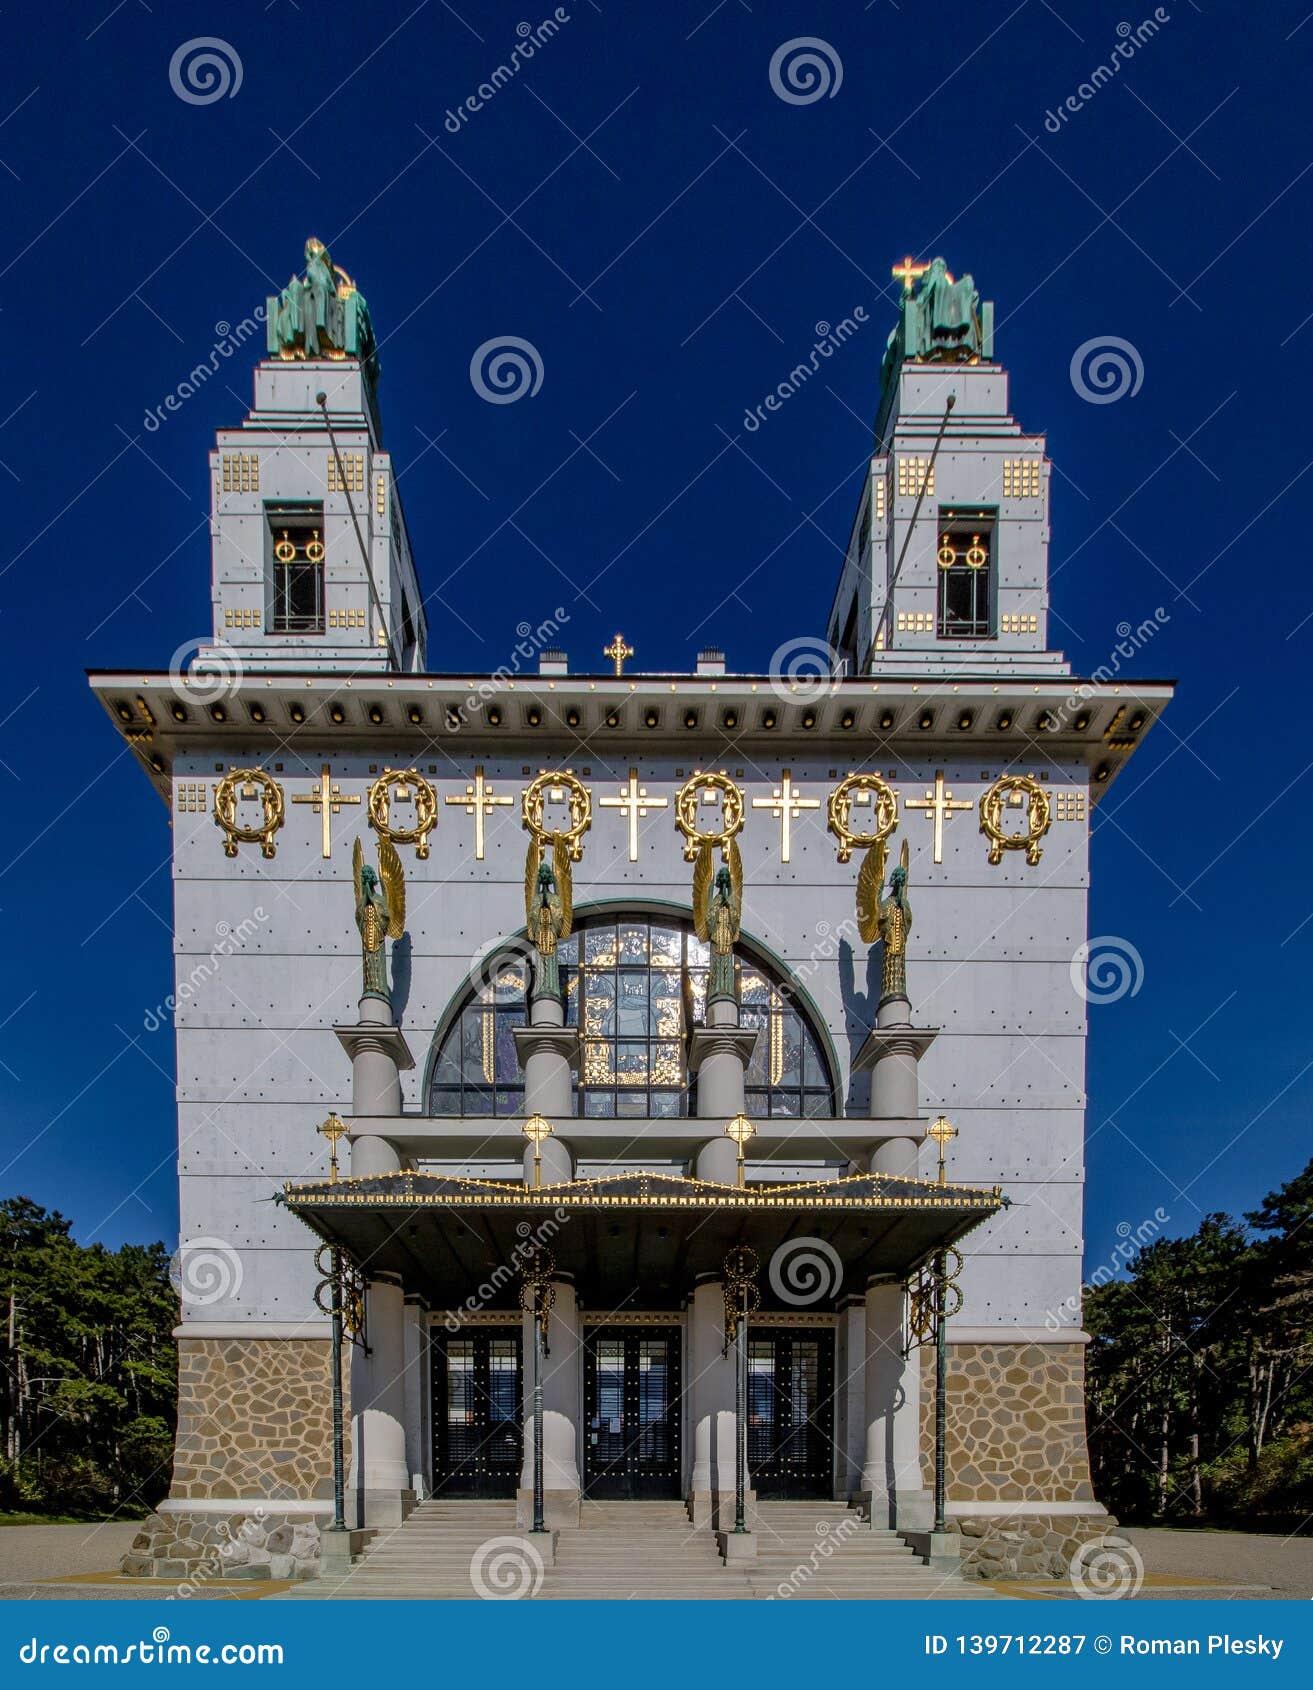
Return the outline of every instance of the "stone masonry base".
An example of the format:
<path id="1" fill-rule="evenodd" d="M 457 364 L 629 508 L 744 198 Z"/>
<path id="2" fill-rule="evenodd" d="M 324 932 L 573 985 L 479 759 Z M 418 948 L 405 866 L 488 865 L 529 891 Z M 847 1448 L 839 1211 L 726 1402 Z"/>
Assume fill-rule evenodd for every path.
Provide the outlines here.
<path id="1" fill-rule="evenodd" d="M 1017 1516 L 949 1518 L 949 1531 L 962 1536 L 961 1575 L 967 1579 L 1036 1578 L 1065 1578 L 1071 1560 L 1082 1544 L 1102 1537 L 1116 1525 L 1110 1515 L 1101 1513 L 1087 1516 Z"/>
<path id="2" fill-rule="evenodd" d="M 147 1518 L 122 1563 L 122 1571 L 129 1576 L 175 1579 L 197 1590 L 210 1581 L 314 1578 L 319 1574 L 319 1515 L 266 1512 L 258 1508 L 244 1514 L 180 1513 L 152 1514 Z"/>

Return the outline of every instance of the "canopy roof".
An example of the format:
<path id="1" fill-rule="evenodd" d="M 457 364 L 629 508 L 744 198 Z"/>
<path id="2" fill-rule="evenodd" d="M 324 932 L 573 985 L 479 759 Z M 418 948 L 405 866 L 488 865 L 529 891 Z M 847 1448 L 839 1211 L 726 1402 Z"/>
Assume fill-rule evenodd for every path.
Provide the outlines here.
<path id="1" fill-rule="evenodd" d="M 832 1309 L 847 1295 L 862 1293 L 871 1275 L 904 1276 L 939 1248 L 952 1244 L 1007 1203 L 997 1188 L 935 1184 L 874 1174 L 819 1181 L 739 1187 L 653 1172 L 627 1173 L 540 1187 L 440 1173 L 407 1171 L 287 1186 L 279 1199 L 320 1238 L 345 1250 L 366 1276 L 391 1273 L 439 1309 L 457 1309 L 473 1298 L 486 1310 L 518 1307 L 520 1268 L 538 1243 L 552 1252 L 558 1273 L 573 1279 L 582 1304 L 589 1308 L 665 1308 L 702 1278 L 720 1276 L 727 1251 L 743 1243 L 759 1253 L 762 1307 Z M 812 1245 L 821 1296 L 786 1294 L 814 1286 L 801 1277 L 805 1243 Z M 780 1246 L 791 1247 L 774 1274 L 767 1270 Z"/>

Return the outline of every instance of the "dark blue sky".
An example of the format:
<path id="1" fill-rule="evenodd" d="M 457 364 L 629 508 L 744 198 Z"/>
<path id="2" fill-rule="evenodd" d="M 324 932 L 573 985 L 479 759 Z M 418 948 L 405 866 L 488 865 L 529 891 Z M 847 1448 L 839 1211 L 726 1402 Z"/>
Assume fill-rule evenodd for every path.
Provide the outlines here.
<path id="1" fill-rule="evenodd" d="M 158 666 L 209 630 L 206 448 L 249 404 L 251 356 L 240 354 L 157 430 L 143 418 L 293 270 L 312 231 L 366 291 L 382 341 L 382 403 L 429 603 L 432 667 L 490 669 L 507 659 L 517 623 L 571 605 L 567 644 L 581 663 L 622 626 L 647 666 L 681 668 L 713 637 L 738 669 L 762 668 L 783 640 L 822 633 L 870 433 L 898 257 L 941 253 L 997 303 L 997 342 L 1021 425 L 1050 434 L 1055 632 L 1080 674 L 1110 660 L 1119 624 L 1166 616 L 1135 670 L 1181 680 L 1177 702 L 1096 814 L 1091 932 L 1122 935 L 1144 959 L 1139 993 L 1090 1011 L 1089 1267 L 1159 1206 L 1185 1231 L 1210 1209 L 1247 1207 L 1308 1157 L 1309 760 L 1295 736 L 1309 706 L 1308 421 L 1313 316 L 1307 259 L 1313 199 L 1307 6 L 1169 3 L 1159 29 L 1080 110 L 1044 123 L 1152 12 L 1063 1 L 968 5 L 572 0 L 558 35 L 454 135 L 443 122 L 552 8 L 491 5 L 105 4 L 11 16 L 0 139 L 0 324 L 8 376 L 1 440 L 6 935 L 13 951 L 0 1008 L 1 1187 L 65 1209 L 88 1238 L 169 1238 L 176 1227 L 171 1033 L 141 1031 L 171 982 L 167 817 L 84 688 L 84 666 Z M 493 406 L 470 385 L 474 348 L 510 334 L 533 343 L 544 377 L 534 397 Z M 1110 335 L 1130 343 L 1144 368 L 1140 391 L 1105 405 L 1081 398 L 1068 372 L 1078 346 Z M 176 48 L 217 31 L 241 63 L 240 88 L 207 104 L 180 99 L 169 83 Z M 767 426 L 745 434 L 743 415 L 859 304 L 871 321 Z M 777 47 L 814 36 L 843 67 L 832 98 L 786 102 L 769 80 Z"/>

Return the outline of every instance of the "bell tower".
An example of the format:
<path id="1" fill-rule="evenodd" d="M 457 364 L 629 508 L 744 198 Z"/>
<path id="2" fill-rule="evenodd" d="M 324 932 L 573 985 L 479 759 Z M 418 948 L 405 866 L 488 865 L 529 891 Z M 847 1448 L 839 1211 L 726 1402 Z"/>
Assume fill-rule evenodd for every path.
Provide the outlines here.
<path id="1" fill-rule="evenodd" d="M 994 356 L 993 304 L 981 301 L 969 274 L 955 280 L 941 257 L 920 265 L 908 258 L 892 272 L 904 282 L 898 323 L 890 335 L 882 366 L 874 454 L 865 478 L 827 634 L 844 672 L 855 674 L 1063 675 L 1070 668 L 1048 644 L 1049 467 L 1044 436 L 1025 434 L 1009 411 L 1008 374 Z"/>
<path id="2" fill-rule="evenodd" d="M 267 356 L 256 368 L 254 406 L 239 427 L 219 431 L 211 457 L 213 645 L 199 655 L 217 661 L 234 658 L 248 671 L 420 671 L 426 664 L 426 622 L 391 457 L 384 449 L 376 398 L 380 363 L 365 297 L 317 239 L 305 246 L 305 270 L 266 305 Z"/>

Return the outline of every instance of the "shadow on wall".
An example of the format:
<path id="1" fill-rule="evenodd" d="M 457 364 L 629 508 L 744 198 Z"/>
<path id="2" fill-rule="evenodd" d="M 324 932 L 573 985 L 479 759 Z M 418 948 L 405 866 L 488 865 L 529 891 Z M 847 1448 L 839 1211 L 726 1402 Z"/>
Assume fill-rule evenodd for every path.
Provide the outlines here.
<path id="1" fill-rule="evenodd" d="M 844 938 L 839 945 L 839 981 L 844 1013 L 844 1031 L 848 1042 L 849 1080 L 845 1109 L 848 1115 L 862 1115 L 869 1110 L 870 1074 L 853 1072 L 853 1062 L 876 1024 L 881 978 L 881 967 L 876 955 L 877 947 L 871 947 L 866 951 L 865 992 L 857 991 L 855 956 L 850 943 Z"/>
<path id="2" fill-rule="evenodd" d="M 394 1025 L 401 1027 L 411 988 L 413 954 L 411 937 L 408 931 L 393 943 L 391 954 L 391 997 Z"/>

